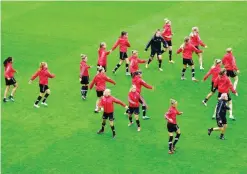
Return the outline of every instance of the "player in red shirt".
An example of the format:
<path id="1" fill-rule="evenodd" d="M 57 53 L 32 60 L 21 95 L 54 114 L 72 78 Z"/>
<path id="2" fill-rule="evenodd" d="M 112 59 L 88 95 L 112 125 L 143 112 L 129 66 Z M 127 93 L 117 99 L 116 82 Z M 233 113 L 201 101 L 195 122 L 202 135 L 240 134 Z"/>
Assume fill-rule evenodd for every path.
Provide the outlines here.
<path id="1" fill-rule="evenodd" d="M 110 51 L 106 51 L 106 47 L 107 47 L 105 42 L 101 42 L 100 45 L 99 49 L 98 50 L 98 58 L 97 67 L 101 67 L 99 66 L 103 67 L 105 72 L 106 72 L 107 68 L 107 56 L 111 53 L 111 49 Z"/>
<path id="2" fill-rule="evenodd" d="M 217 78 L 219 74 L 219 73 L 221 70 L 221 61 L 220 59 L 216 59 L 214 62 L 214 64 L 205 76 L 204 75 L 203 81 L 204 81 L 210 76 L 212 76 L 211 83 L 211 91 L 202 102 L 205 106 L 207 106 L 207 102 L 212 95 L 214 94 L 217 89 L 215 88 L 214 87 L 214 82 Z"/>
<path id="3" fill-rule="evenodd" d="M 192 27 L 192 32 L 190 34 L 190 40 L 191 44 L 197 48 L 199 50 L 200 50 L 199 47 L 199 46 L 203 46 L 204 48 L 208 48 L 207 47 L 204 43 L 200 38 L 199 34 L 199 30 L 198 27 Z M 203 62 L 202 53 L 197 53 L 197 54 L 199 58 L 200 70 L 201 70 L 205 69 L 203 67 Z"/>
<path id="4" fill-rule="evenodd" d="M 116 66 L 112 72 L 115 74 L 117 70 L 121 65 L 123 62 L 124 60 L 126 63 L 126 75 L 130 75 L 129 70 L 129 61 L 128 57 L 127 52 L 128 47 L 130 47 L 130 44 L 128 40 L 128 33 L 124 31 L 123 32 L 122 30 L 121 35 L 114 45 L 113 44 L 112 51 L 114 51 L 119 45 L 120 55 L 120 61 Z"/>
<path id="5" fill-rule="evenodd" d="M 179 126 L 178 127 L 176 119 L 177 115 L 180 115 L 184 113 L 177 110 L 177 108 L 178 102 L 176 100 L 172 99 L 170 101 L 171 106 L 168 111 L 169 112 L 166 112 L 164 116 L 167 121 L 167 127 L 169 138 L 168 145 L 169 143 L 169 154 L 173 154 L 175 150 L 175 146 L 178 141 L 181 134 Z M 174 142 L 172 142 L 173 140 L 173 132 L 176 132 L 176 134 Z"/>
<path id="6" fill-rule="evenodd" d="M 106 120 L 109 119 L 110 123 L 110 126 L 113 134 L 113 138 L 115 138 L 116 134 L 114 124 L 114 103 L 116 103 L 126 108 L 127 110 L 128 106 L 118 99 L 112 96 L 111 95 L 111 91 L 108 89 L 107 88 L 104 92 L 104 96 L 101 98 L 98 106 L 99 108 L 100 109 L 104 111 L 102 118 L 103 119 L 102 124 L 102 128 L 96 133 L 101 134 L 104 132 L 104 128 L 106 124 Z"/>
<path id="7" fill-rule="evenodd" d="M 141 130 L 139 118 L 139 101 L 142 101 L 142 103 L 145 103 L 144 99 L 139 95 L 141 94 L 137 92 L 137 89 L 135 85 L 132 85 L 132 86 L 128 95 L 129 109 L 128 111 L 129 119 L 130 122 L 129 122 L 128 126 L 130 126 L 133 124 L 132 117 L 133 113 L 136 121 L 136 122 L 138 129 L 137 127 L 137 131 L 140 131 Z"/>
<path id="8" fill-rule="evenodd" d="M 178 54 L 182 52 L 183 60 L 183 64 L 184 66 L 182 70 L 182 75 L 181 79 L 184 80 L 185 80 L 185 77 L 184 77 L 186 69 L 188 64 L 191 68 L 192 72 L 192 80 L 194 81 L 198 81 L 195 77 L 195 72 L 194 63 L 192 59 L 192 56 L 193 52 L 200 53 L 203 51 L 199 50 L 195 47 L 189 42 L 189 37 L 185 37 L 184 42 L 177 51 L 177 55 Z"/>
<path id="9" fill-rule="evenodd" d="M 31 78 L 29 82 L 30 85 L 34 79 L 35 80 L 39 75 L 39 80 L 40 94 L 34 104 L 34 107 L 39 108 L 40 106 L 38 104 L 43 97 L 44 97 L 43 101 L 41 103 L 42 105 L 47 106 L 49 105 L 46 102 L 47 99 L 50 94 L 50 90 L 48 86 L 48 80 L 49 78 L 53 78 L 56 76 L 48 71 L 48 64 L 45 62 L 41 62 L 40 64 L 40 68 L 38 70 Z"/>
<path id="10" fill-rule="evenodd" d="M 132 55 L 129 59 L 130 63 L 130 72 L 132 77 L 133 75 L 133 74 L 139 70 L 139 66 L 138 65 L 142 63 L 146 63 L 146 60 L 142 60 L 138 58 L 138 51 L 134 50 L 132 51 Z"/>
<path id="11" fill-rule="evenodd" d="M 164 31 L 163 29 L 162 36 L 167 43 L 168 44 L 169 56 L 169 62 L 171 63 L 175 63 L 172 59 L 172 37 L 173 35 L 171 25 L 171 21 L 169 19 L 165 18 L 164 21 L 165 21 L 165 25 L 163 27 Z"/>
<path id="12" fill-rule="evenodd" d="M 222 62 L 224 66 L 227 71 L 227 76 L 229 77 L 234 78 L 234 88 L 236 91 L 236 89 L 238 82 L 238 76 L 239 70 L 236 64 L 236 62 L 235 58 L 232 53 L 232 48 L 227 48 L 226 52 L 227 52 L 224 56 L 222 60 Z"/>
<path id="13" fill-rule="evenodd" d="M 87 95 L 89 80 L 89 74 L 88 69 L 92 67 L 92 66 L 87 65 L 87 61 L 88 59 L 86 55 L 82 54 L 81 55 L 82 61 L 80 63 L 80 73 L 79 80 L 81 84 L 82 85 L 81 90 L 82 99 L 85 100 Z"/>
<path id="14" fill-rule="evenodd" d="M 17 71 L 13 68 L 13 59 L 12 57 L 8 57 L 8 58 L 4 60 L 3 65 L 4 63 L 4 73 L 6 85 L 6 89 L 5 89 L 3 102 L 7 102 L 8 101 L 7 96 L 8 93 L 10 89 L 11 84 L 12 85 L 15 87 L 12 89 L 11 95 L 10 93 L 9 99 L 12 101 L 14 101 L 14 97 L 13 97 L 15 93 L 17 88 L 18 88 L 18 85 L 14 77 L 14 75 Z"/>
<path id="15" fill-rule="evenodd" d="M 98 113 L 98 104 L 100 99 L 103 95 L 103 93 L 106 88 L 106 82 L 107 82 L 111 83 L 115 85 L 117 83 L 105 75 L 105 72 L 103 67 L 99 67 L 98 70 L 98 72 L 90 84 L 89 88 L 92 89 L 95 84 L 96 88 L 96 92 L 98 99 L 96 100 L 96 104 L 95 113 Z"/>

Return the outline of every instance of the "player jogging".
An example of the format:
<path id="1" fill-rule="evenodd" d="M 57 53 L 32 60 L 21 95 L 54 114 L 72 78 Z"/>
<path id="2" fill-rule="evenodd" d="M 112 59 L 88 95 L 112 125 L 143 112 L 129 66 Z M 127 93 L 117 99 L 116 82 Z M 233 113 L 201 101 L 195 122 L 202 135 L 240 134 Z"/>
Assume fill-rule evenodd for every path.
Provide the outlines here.
<path id="1" fill-rule="evenodd" d="M 182 70 L 182 75 L 181 80 L 185 80 L 185 77 L 184 77 L 186 69 L 188 64 L 191 68 L 192 74 L 192 81 L 197 81 L 197 79 L 195 77 L 195 70 L 194 63 L 192 59 L 192 56 L 193 52 L 200 53 L 203 51 L 201 50 L 199 50 L 192 45 L 189 41 L 189 37 L 185 37 L 184 42 L 177 51 L 177 55 L 178 54 L 182 52 L 183 60 L 183 64 L 184 66 Z"/>
<path id="2" fill-rule="evenodd" d="M 162 71 L 164 70 L 161 68 L 162 60 L 162 53 L 164 53 L 167 48 L 168 46 L 167 42 L 165 41 L 161 35 L 161 33 L 159 29 L 155 32 L 155 34 L 148 43 L 145 49 L 146 52 L 151 45 L 151 52 L 150 57 L 147 64 L 146 63 L 146 68 L 148 68 L 148 66 L 151 62 L 153 59 L 155 55 L 156 54 L 157 54 L 157 58 L 159 63 L 159 70 Z M 166 49 L 164 50 L 161 49 L 161 48 L 161 44 L 163 44 L 163 47 Z"/>
<path id="3" fill-rule="evenodd" d="M 82 54 L 81 53 L 82 62 L 81 60 L 80 67 L 80 74 L 79 78 L 80 76 L 79 80 L 82 86 L 81 87 L 81 91 L 82 99 L 85 100 L 87 95 L 89 80 L 89 74 L 88 69 L 92 67 L 92 66 L 87 65 L 87 61 L 88 59 L 86 55 Z"/>
<path id="4" fill-rule="evenodd" d="M 123 32 L 122 30 L 121 35 L 114 45 L 113 44 L 112 51 L 114 51 L 119 45 L 120 55 L 120 61 L 116 66 L 112 72 L 115 74 L 117 70 L 121 65 L 123 62 L 124 61 L 125 61 L 126 69 L 126 75 L 130 75 L 129 70 L 129 62 L 127 52 L 128 47 L 130 47 L 130 44 L 128 40 L 128 33 L 124 31 Z"/>
<path id="5" fill-rule="evenodd" d="M 133 78 L 133 74 L 139 70 L 139 64 L 144 63 L 146 63 L 146 60 L 142 60 L 138 58 L 138 51 L 134 50 L 132 51 L 132 55 L 129 59 L 130 63 L 130 69 L 131 75 Z"/>
<path id="6" fill-rule="evenodd" d="M 192 45 L 196 47 L 196 48 L 200 50 L 199 46 L 203 46 L 204 48 L 208 48 L 207 47 L 200 38 L 199 33 L 199 28 L 197 27 L 192 27 L 192 32 L 190 34 L 190 41 Z M 205 69 L 203 67 L 203 63 L 202 52 L 198 53 L 197 54 L 199 58 L 200 70 L 201 70 Z"/>
<path id="7" fill-rule="evenodd" d="M 169 63 L 175 63 L 172 59 L 172 37 L 173 35 L 171 25 L 171 21 L 169 19 L 165 18 L 164 20 L 165 24 L 163 27 L 163 29 L 162 36 L 167 43 L 168 44 L 169 56 Z"/>
<path id="8" fill-rule="evenodd" d="M 127 109 L 129 107 L 126 105 L 121 101 L 117 99 L 112 96 L 111 95 L 111 90 L 107 89 L 104 91 L 104 95 L 100 100 L 99 105 L 99 109 L 103 109 L 104 112 L 102 118 L 103 119 L 102 124 L 102 128 L 96 133 L 101 134 L 104 132 L 104 128 L 106 124 L 106 120 L 109 119 L 110 123 L 110 126 L 113 134 L 113 138 L 115 138 L 116 134 L 114 124 L 114 103 L 115 103 L 119 104 Z"/>
<path id="9" fill-rule="evenodd" d="M 211 91 L 202 102 L 205 106 L 207 106 L 207 102 L 212 95 L 214 94 L 217 89 L 215 88 L 214 87 L 214 82 L 217 78 L 221 70 L 221 61 L 220 59 L 216 59 L 214 62 L 214 64 L 205 76 L 204 75 L 203 81 L 205 81 L 210 75 L 212 76 L 211 83 Z"/>
<path id="10" fill-rule="evenodd" d="M 14 77 L 14 75 L 17 71 L 13 68 L 13 58 L 11 57 L 7 57 L 9 58 L 5 59 L 3 63 L 4 67 L 4 74 L 5 78 L 6 86 L 4 94 L 3 102 L 7 102 L 9 98 L 12 101 L 14 101 L 14 95 L 16 91 L 16 90 L 18 87 L 18 85 Z M 10 95 L 7 100 L 7 95 L 10 89 L 11 84 L 12 85 L 15 87 L 12 89 L 12 91 Z"/>
<path id="11" fill-rule="evenodd" d="M 40 68 L 38 70 L 31 78 L 29 82 L 30 85 L 34 79 L 35 80 L 39 75 L 39 81 L 40 93 L 37 99 L 34 104 L 35 109 L 41 107 L 38 105 L 41 99 L 44 97 L 43 101 L 41 103 L 42 105 L 47 106 L 49 105 L 46 102 L 47 99 L 50 94 L 50 90 L 48 86 L 48 80 L 49 78 L 53 78 L 56 76 L 48 71 L 48 64 L 45 62 L 41 62 L 40 64 Z"/>
<path id="12" fill-rule="evenodd" d="M 179 139 L 181 134 L 179 126 L 178 127 L 176 119 L 177 115 L 180 115 L 184 113 L 177 110 L 177 108 L 178 102 L 176 100 L 172 99 L 170 99 L 170 102 L 171 106 L 168 111 L 169 112 L 166 112 L 164 116 L 167 121 L 167 127 L 169 138 L 168 145 L 169 143 L 169 149 L 168 153 L 171 154 L 173 154 L 175 150 L 175 147 Z M 176 134 L 174 142 L 173 141 L 173 132 L 176 132 Z"/>
<path id="13" fill-rule="evenodd" d="M 223 93 L 219 99 L 218 103 L 216 107 L 216 120 L 218 127 L 213 128 L 213 127 L 208 129 L 208 135 L 210 136 L 213 130 L 214 131 L 221 131 L 220 138 L 221 140 L 225 140 L 224 134 L 227 127 L 227 123 L 226 114 L 227 110 L 231 110 L 230 109 L 227 105 L 228 95 L 227 93 Z"/>
<path id="14" fill-rule="evenodd" d="M 222 62 L 224 66 L 227 71 L 227 76 L 233 78 L 234 78 L 234 88 L 236 91 L 236 89 L 238 82 L 238 74 L 239 72 L 238 67 L 237 67 L 235 58 L 232 53 L 232 48 L 227 48 L 226 51 L 227 52 L 224 56 L 222 60 Z"/>
<path id="15" fill-rule="evenodd" d="M 111 49 L 110 51 L 106 51 L 106 44 L 105 42 L 101 42 L 100 45 L 99 49 L 98 50 L 98 60 L 97 67 L 103 66 L 101 67 L 103 67 L 105 72 L 107 71 L 107 56 L 111 53 Z M 98 68 L 97 69 L 98 71 Z"/>
<path id="16" fill-rule="evenodd" d="M 96 100 L 96 104 L 95 113 L 98 113 L 98 104 L 100 99 L 103 95 L 103 93 L 106 88 L 106 82 L 107 82 L 111 83 L 115 85 L 116 84 L 115 81 L 114 81 L 105 75 L 105 72 L 103 67 L 99 67 L 98 70 L 98 72 L 90 84 L 89 88 L 92 89 L 95 84 L 96 88 L 96 92 L 98 99 Z"/>

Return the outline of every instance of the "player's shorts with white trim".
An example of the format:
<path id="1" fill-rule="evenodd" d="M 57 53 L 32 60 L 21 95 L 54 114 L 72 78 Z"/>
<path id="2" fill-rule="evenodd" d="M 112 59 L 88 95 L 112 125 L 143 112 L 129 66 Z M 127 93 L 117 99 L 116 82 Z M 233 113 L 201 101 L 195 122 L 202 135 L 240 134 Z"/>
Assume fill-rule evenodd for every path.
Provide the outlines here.
<path id="1" fill-rule="evenodd" d="M 170 40 L 168 41 L 166 41 L 168 45 L 168 46 L 172 46 L 172 41 Z"/>
<path id="2" fill-rule="evenodd" d="M 89 83 L 89 76 L 82 76 L 81 79 L 81 84 L 86 85 L 90 84 Z"/>
<path id="3" fill-rule="evenodd" d="M 165 52 L 163 50 L 159 49 L 151 49 L 151 52 L 150 57 L 154 57 L 156 54 L 158 56 L 163 54 Z"/>
<path id="4" fill-rule="evenodd" d="M 105 66 L 104 66 L 97 64 L 97 70 L 98 72 L 98 67 L 100 67 L 100 66 L 104 68 L 105 72 L 107 71 L 107 67 Z"/>
<path id="5" fill-rule="evenodd" d="M 233 78 L 237 76 L 237 75 L 236 71 L 231 70 L 227 70 L 227 73 L 226 73 L 228 77 L 229 77 Z"/>
<path id="6" fill-rule="evenodd" d="M 232 100 L 230 95 L 231 94 L 227 93 L 228 99 L 228 101 L 231 101 Z M 218 94 L 218 98 L 220 98 L 222 93 L 219 92 Z"/>
<path id="7" fill-rule="evenodd" d="M 112 113 L 105 113 L 104 111 L 102 118 L 103 119 L 110 119 L 108 120 L 113 121 L 114 119 L 113 111 Z"/>
<path id="8" fill-rule="evenodd" d="M 141 112 L 139 112 L 139 107 L 129 107 L 129 112 L 128 112 L 131 116 L 133 114 L 137 115 Z"/>
<path id="9" fill-rule="evenodd" d="M 183 58 L 183 65 L 187 65 L 192 66 L 194 65 L 194 63 L 192 59 L 187 59 Z"/>
<path id="10" fill-rule="evenodd" d="M 217 88 L 217 86 L 215 89 L 214 85 L 214 82 L 211 82 L 211 92 L 214 92 L 212 93 L 216 92 Z"/>
<path id="11" fill-rule="evenodd" d="M 167 124 L 167 128 L 168 132 L 172 132 L 170 133 L 175 132 L 179 129 L 179 127 L 177 124 L 173 124 L 168 122 Z"/>
<path id="12" fill-rule="evenodd" d="M 5 77 L 6 86 L 11 86 L 11 85 L 15 86 L 16 82 L 17 83 L 14 77 L 10 78 L 9 80 L 6 78 Z"/>
<path id="13" fill-rule="evenodd" d="M 221 117 L 223 118 L 216 119 L 216 120 L 218 127 L 223 127 L 223 125 L 227 124 L 227 120 L 226 117 Z"/>
<path id="14" fill-rule="evenodd" d="M 126 52 L 120 52 L 120 59 L 122 60 L 126 60 L 124 59 L 128 58 L 128 56 Z"/>
<path id="15" fill-rule="evenodd" d="M 40 89 L 40 93 L 45 93 L 47 89 L 48 90 L 49 89 L 48 85 L 39 84 Z"/>
<path id="16" fill-rule="evenodd" d="M 96 91 L 96 92 L 98 98 L 103 96 L 104 91 Z"/>

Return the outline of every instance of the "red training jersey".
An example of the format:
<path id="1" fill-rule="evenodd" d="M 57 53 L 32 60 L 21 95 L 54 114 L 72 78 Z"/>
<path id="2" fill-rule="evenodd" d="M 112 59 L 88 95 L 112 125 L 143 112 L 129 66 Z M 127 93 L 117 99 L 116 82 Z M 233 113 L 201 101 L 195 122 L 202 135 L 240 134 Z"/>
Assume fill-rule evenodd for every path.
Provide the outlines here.
<path id="1" fill-rule="evenodd" d="M 212 79 L 211 79 L 213 83 L 215 81 L 219 75 L 220 70 L 221 72 L 221 68 L 220 64 L 219 64 L 215 66 L 210 69 L 204 77 L 203 79 L 204 81 L 211 75 L 212 75 Z"/>
<path id="2" fill-rule="evenodd" d="M 4 74 L 5 78 L 13 78 L 16 71 L 13 67 L 12 63 L 10 62 L 11 63 L 7 63 L 7 66 L 6 64 Z"/>
<path id="3" fill-rule="evenodd" d="M 143 101 L 144 104 L 145 102 L 141 96 L 140 97 L 140 92 L 139 94 L 136 90 L 136 92 L 129 92 L 128 97 L 129 107 L 139 107 L 139 100 Z"/>
<path id="4" fill-rule="evenodd" d="M 106 88 L 106 82 L 109 82 L 115 85 L 116 84 L 115 81 L 114 81 L 108 77 L 102 72 L 101 72 L 97 74 L 94 78 L 90 84 L 90 89 L 92 89 L 95 84 L 96 88 L 96 91 L 104 91 Z"/>
<path id="5" fill-rule="evenodd" d="M 107 64 L 107 57 L 110 53 L 108 50 L 107 52 L 105 48 L 99 48 L 98 53 L 98 65 L 102 66 L 106 66 Z"/>
<path id="6" fill-rule="evenodd" d="M 181 115 L 181 111 L 180 113 L 176 108 L 176 107 L 171 106 L 168 111 L 169 112 L 165 113 L 165 119 L 167 119 L 168 123 L 177 124 L 176 117 L 177 115 Z M 169 120 L 170 119 L 172 120 Z"/>
<path id="7" fill-rule="evenodd" d="M 80 66 L 80 77 L 85 76 L 89 76 L 89 74 L 88 70 L 90 67 L 91 66 L 87 65 L 86 61 L 81 61 Z"/>
<path id="8" fill-rule="evenodd" d="M 44 85 L 48 85 L 48 79 L 50 78 L 54 78 L 55 76 L 55 75 L 50 73 L 47 68 L 43 68 L 39 70 L 31 77 L 32 82 L 34 80 L 39 76 L 39 84 Z"/>
<path id="9" fill-rule="evenodd" d="M 111 96 L 104 96 L 100 99 L 99 106 L 99 107 L 103 107 L 104 108 L 104 112 L 107 113 L 113 113 L 114 111 L 114 103 L 116 103 L 122 105 L 124 107 L 126 106 L 123 102 L 118 99 L 115 98 Z"/>
<path id="10" fill-rule="evenodd" d="M 198 32 L 191 32 L 190 35 L 190 43 L 194 46 L 199 46 L 200 45 L 204 47 L 206 46 L 202 40 L 201 40 Z"/>
<path id="11" fill-rule="evenodd" d="M 141 89 L 143 85 L 145 88 L 152 89 L 152 86 L 148 84 L 139 76 L 135 76 L 132 80 L 132 85 L 135 85 L 136 87 L 136 91 L 139 93 L 141 93 Z"/>
<path id="12" fill-rule="evenodd" d="M 170 41 L 172 38 L 171 39 L 172 35 L 172 31 L 171 26 L 170 24 L 165 24 L 163 27 L 164 31 L 163 29 L 162 35 L 163 37 L 166 41 Z"/>
<path id="13" fill-rule="evenodd" d="M 226 70 L 230 70 L 235 71 L 233 70 L 238 70 L 238 68 L 236 64 L 235 58 L 232 53 L 228 53 L 226 54 L 225 54 L 222 60 L 222 62 Z"/>
<path id="14" fill-rule="evenodd" d="M 192 59 L 192 56 L 193 52 L 200 53 L 203 51 L 201 50 L 200 50 L 195 47 L 190 43 L 186 43 L 188 44 L 184 44 L 177 50 L 177 54 L 181 53 L 182 52 L 184 60 L 185 59 Z"/>
<path id="15" fill-rule="evenodd" d="M 221 93 L 229 93 L 229 89 L 230 91 L 231 89 L 232 93 L 236 93 L 230 80 L 227 76 L 227 75 L 220 76 L 220 74 L 216 79 L 214 83 L 214 87 L 218 87 L 218 91 Z"/>
<path id="16" fill-rule="evenodd" d="M 142 63 L 146 63 L 146 60 L 142 60 L 140 59 L 136 56 L 132 56 L 129 58 L 130 64 L 130 72 L 133 73 L 139 70 L 139 68 L 138 64 Z"/>
<path id="17" fill-rule="evenodd" d="M 119 38 L 113 46 L 112 48 L 112 52 L 114 50 L 119 46 L 120 52 L 127 52 L 128 47 L 130 47 L 130 44 L 128 40 L 128 37 L 124 36 L 120 37 Z"/>

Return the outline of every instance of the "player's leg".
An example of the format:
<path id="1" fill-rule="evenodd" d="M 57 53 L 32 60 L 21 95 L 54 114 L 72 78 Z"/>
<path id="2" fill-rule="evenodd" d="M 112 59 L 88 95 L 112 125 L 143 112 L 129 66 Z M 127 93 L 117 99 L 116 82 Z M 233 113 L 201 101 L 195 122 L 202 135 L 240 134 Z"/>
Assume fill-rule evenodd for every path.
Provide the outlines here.
<path id="1" fill-rule="evenodd" d="M 168 43 L 168 47 L 169 53 L 168 51 L 169 55 L 169 63 L 175 63 L 172 59 L 172 41 L 171 40 L 166 43 Z"/>
<path id="2" fill-rule="evenodd" d="M 179 128 L 176 124 L 177 128 L 175 139 L 173 143 L 173 151 L 175 151 L 175 146 L 177 143 L 180 137 L 181 133 Z"/>
<path id="3" fill-rule="evenodd" d="M 221 130 L 220 139 L 223 140 L 226 138 L 224 137 L 227 126 L 227 124 L 223 124 L 223 126 Z"/>
<path id="4" fill-rule="evenodd" d="M 139 116 L 139 108 L 136 108 L 134 112 L 134 114 L 137 126 L 137 131 L 140 131 L 141 130 Z"/>
<path id="5" fill-rule="evenodd" d="M 238 77 L 237 74 L 234 78 L 234 84 L 233 87 L 234 85 L 234 90 L 236 90 L 238 82 Z"/>
<path id="6" fill-rule="evenodd" d="M 139 102 L 142 106 L 143 117 L 141 117 L 145 120 L 150 119 L 150 117 L 146 116 L 147 106 L 144 104 L 147 102 L 142 102 L 140 99 Z M 143 98 L 143 97 L 142 96 L 142 98 Z"/>
<path id="7" fill-rule="evenodd" d="M 45 92 L 45 94 L 43 100 L 41 104 L 47 106 L 49 105 L 47 104 L 46 101 L 49 96 L 51 92 L 49 88 L 48 89 L 48 85 L 47 88 Z"/>
<path id="8" fill-rule="evenodd" d="M 121 65 L 122 65 L 124 58 L 124 53 L 122 52 L 121 51 L 119 55 L 120 57 L 120 61 L 119 62 L 112 71 L 113 73 L 117 73 L 116 72 Z"/>
<path id="9" fill-rule="evenodd" d="M 168 142 L 168 147 L 169 149 L 168 153 L 171 154 L 173 153 L 173 148 L 172 150 L 173 147 L 173 143 L 172 145 L 173 139 L 173 133 L 168 130 L 169 139 Z"/>
<path id="10" fill-rule="evenodd" d="M 200 71 L 201 70 L 205 69 L 203 67 L 203 60 L 202 53 L 198 53 L 199 63 L 200 67 Z"/>
<path id="11" fill-rule="evenodd" d="M 233 115 L 233 104 L 231 99 L 230 97 L 230 100 L 228 96 L 228 101 L 229 99 L 228 104 L 230 109 L 229 112 L 229 117 L 231 120 L 235 120 L 234 116 Z"/>
<path id="12" fill-rule="evenodd" d="M 106 123 L 106 119 L 104 115 L 106 114 L 104 112 L 103 114 L 102 125 L 101 129 L 96 133 L 100 134 L 104 132 L 104 130 Z"/>
<path id="13" fill-rule="evenodd" d="M 151 50 L 150 57 L 148 60 L 147 65 L 146 63 L 146 68 L 148 68 L 148 66 L 151 62 L 153 59 L 155 55 L 155 51 L 153 50 Z"/>
<path id="14" fill-rule="evenodd" d="M 130 75 L 129 70 L 129 61 L 128 57 L 125 58 L 125 64 L 126 62 L 125 66 L 126 64 L 126 75 Z M 125 55 L 127 56 L 127 54 Z"/>
<path id="15" fill-rule="evenodd" d="M 195 77 L 195 68 L 192 58 L 189 64 L 191 68 L 192 77 L 192 81 L 198 82 L 196 81 L 198 81 Z"/>
<path id="16" fill-rule="evenodd" d="M 40 101 L 44 95 L 43 91 L 42 93 L 41 91 L 40 93 L 34 104 L 34 107 L 39 108 L 41 106 L 38 105 Z"/>
<path id="17" fill-rule="evenodd" d="M 9 97 L 10 100 L 13 101 L 14 101 L 14 95 L 18 87 L 18 84 L 14 78 L 12 78 L 14 88 L 13 88 L 11 93 Z"/>
<path id="18" fill-rule="evenodd" d="M 187 68 L 187 64 L 186 59 L 183 59 L 183 67 L 181 76 L 181 80 L 185 80 L 185 73 Z"/>
<path id="19" fill-rule="evenodd" d="M 114 119 L 112 118 L 110 118 L 110 126 L 112 131 L 113 137 L 114 139 L 116 135 L 116 133 L 114 123 Z"/>
<path id="20" fill-rule="evenodd" d="M 159 71 L 163 71 L 162 67 L 161 69 L 162 61 L 162 57 L 161 53 L 157 53 L 158 55 L 157 56 L 159 64 L 158 67 L 159 67 Z"/>
<path id="21" fill-rule="evenodd" d="M 6 85 L 6 88 L 5 89 L 3 102 L 7 102 L 8 100 L 7 99 L 7 95 L 9 91 L 10 87 L 10 85 Z"/>
<path id="22" fill-rule="evenodd" d="M 132 121 L 133 117 L 132 119 L 133 110 L 130 106 L 128 110 L 128 115 L 129 121 L 128 126 L 131 126 L 133 123 L 133 119 Z"/>

